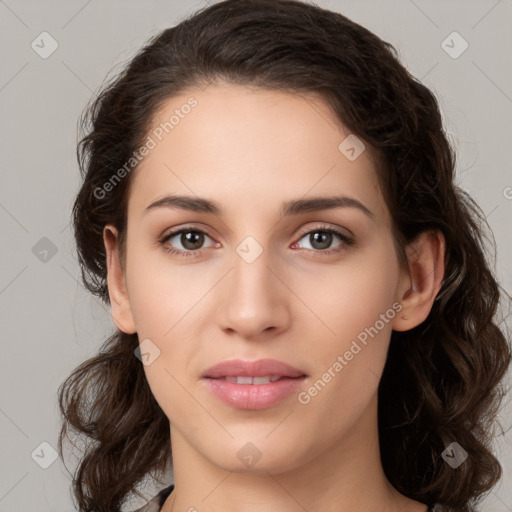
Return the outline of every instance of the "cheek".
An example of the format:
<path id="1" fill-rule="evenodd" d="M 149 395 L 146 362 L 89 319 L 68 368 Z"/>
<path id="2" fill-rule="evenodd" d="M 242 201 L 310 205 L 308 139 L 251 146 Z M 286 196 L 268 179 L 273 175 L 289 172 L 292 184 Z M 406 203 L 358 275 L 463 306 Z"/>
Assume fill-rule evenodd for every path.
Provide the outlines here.
<path id="1" fill-rule="evenodd" d="M 133 250 L 127 259 L 127 277 L 130 305 L 140 339 L 146 337 L 164 340 L 172 337 L 173 331 L 181 327 L 181 323 L 189 315 L 194 316 L 194 309 L 214 285 L 215 275 L 192 264 L 181 265 L 172 263 L 163 250 L 139 251 Z"/>
<path id="2" fill-rule="evenodd" d="M 308 324 L 310 330 L 306 338 L 319 339 L 312 350 L 305 345 L 303 357 L 307 355 L 314 370 L 314 377 L 302 404 L 310 400 L 314 407 L 339 409 L 336 404 L 344 403 L 344 410 L 356 411 L 365 406 L 377 389 L 386 359 L 393 320 L 401 306 L 395 300 L 399 271 L 398 264 L 391 245 L 384 241 L 380 249 L 360 253 L 360 257 L 340 265 L 335 274 L 317 275 L 315 280 L 308 277 L 309 287 L 313 281 L 316 286 L 306 294 L 306 281 L 300 293 L 308 297 L 308 303 L 316 314 Z M 343 412 L 336 420 L 343 422 Z"/>
<path id="3" fill-rule="evenodd" d="M 180 430 L 190 436 L 204 437 L 204 429 L 208 430 L 209 434 L 220 439 L 225 433 L 206 411 L 196 397 L 193 388 L 187 380 L 187 376 L 173 367 L 169 362 L 169 356 L 163 354 L 149 366 L 144 367 L 146 378 L 155 399 L 171 424 L 175 425 Z"/>
<path id="4" fill-rule="evenodd" d="M 383 238 L 380 242 L 356 252 L 332 266 L 319 266 L 311 272 L 300 272 L 301 277 L 289 277 L 294 284 L 294 293 L 304 302 L 304 306 L 300 306 L 304 313 L 304 317 L 310 319 L 308 327 L 316 329 L 318 335 L 327 340 L 332 339 L 335 346 L 335 340 L 350 340 L 379 320 L 381 314 L 393 315 L 394 310 L 389 311 L 395 300 L 399 277 L 399 267 L 391 242 Z"/>

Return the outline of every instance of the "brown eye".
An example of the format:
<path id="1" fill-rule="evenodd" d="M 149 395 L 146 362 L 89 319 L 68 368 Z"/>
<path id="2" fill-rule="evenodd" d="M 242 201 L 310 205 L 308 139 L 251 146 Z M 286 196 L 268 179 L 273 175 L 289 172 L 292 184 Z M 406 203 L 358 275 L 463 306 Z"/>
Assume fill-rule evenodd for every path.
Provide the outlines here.
<path id="1" fill-rule="evenodd" d="M 313 247 L 313 248 L 321 250 L 329 248 L 332 242 L 333 234 L 328 232 L 317 231 L 309 234 L 309 239 L 310 243 Z"/>
<path id="2" fill-rule="evenodd" d="M 204 242 L 204 233 L 196 231 L 183 231 L 180 237 L 180 241 L 185 249 L 191 250 L 195 250 L 199 249 Z"/>
<path id="3" fill-rule="evenodd" d="M 205 242 L 205 237 L 210 238 L 205 232 L 196 228 L 182 228 L 165 236 L 160 242 L 165 251 L 182 256 L 189 256 L 195 253 L 199 254 Z"/>
<path id="4" fill-rule="evenodd" d="M 305 248 L 320 254 L 328 254 L 340 252 L 347 248 L 347 246 L 353 245 L 356 242 L 351 238 L 339 231 L 335 229 L 327 227 L 317 227 L 316 229 L 303 233 L 301 239 L 306 239 L 310 246 Z M 340 242 L 333 248 L 331 248 L 333 241 L 337 238 Z M 299 242 L 295 242 L 294 246 L 298 246 Z"/>

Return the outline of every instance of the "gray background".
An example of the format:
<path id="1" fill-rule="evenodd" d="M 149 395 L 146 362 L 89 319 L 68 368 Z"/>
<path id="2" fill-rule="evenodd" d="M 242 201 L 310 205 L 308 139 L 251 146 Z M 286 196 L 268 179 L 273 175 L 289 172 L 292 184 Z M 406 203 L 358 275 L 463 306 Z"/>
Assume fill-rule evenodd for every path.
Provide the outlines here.
<path id="1" fill-rule="evenodd" d="M 0 0 L 0 43 L 2 58 L 0 74 L 0 104 L 2 115 L 0 185 L 0 225 L 1 229 L 0 306 L 2 337 L 0 416 L 0 512 L 56 512 L 73 510 L 67 473 L 59 459 L 50 465 L 52 448 L 40 444 L 45 441 L 55 448 L 59 424 L 56 388 L 75 366 L 92 354 L 114 328 L 108 312 L 80 286 L 69 221 L 71 204 L 80 184 L 75 154 L 77 120 L 87 101 L 112 69 L 119 69 L 150 36 L 180 20 L 205 4 L 201 1 L 83 0 L 56 1 Z M 458 181 L 480 204 L 494 233 L 498 248 L 496 273 L 509 294 L 512 290 L 512 277 L 510 224 L 512 209 L 512 179 L 510 160 L 512 116 L 511 0 L 434 1 L 416 0 L 371 1 L 317 0 L 319 5 L 343 13 L 395 45 L 408 69 L 436 93 L 442 105 L 446 126 L 458 151 Z M 511 399 L 509 393 L 500 414 L 505 432 L 496 438 L 496 448 L 504 468 L 504 480 L 486 498 L 483 511 L 512 511 L 512 460 Z M 56 51 L 44 60 L 30 45 L 45 30 L 59 43 Z M 456 30 L 469 45 L 466 51 L 454 59 L 465 43 L 457 36 L 441 43 Z M 155 488 L 147 487 L 144 494 L 151 497 Z M 52 46 L 45 35 L 45 52 Z M 143 503 L 133 500 L 133 508 Z"/>

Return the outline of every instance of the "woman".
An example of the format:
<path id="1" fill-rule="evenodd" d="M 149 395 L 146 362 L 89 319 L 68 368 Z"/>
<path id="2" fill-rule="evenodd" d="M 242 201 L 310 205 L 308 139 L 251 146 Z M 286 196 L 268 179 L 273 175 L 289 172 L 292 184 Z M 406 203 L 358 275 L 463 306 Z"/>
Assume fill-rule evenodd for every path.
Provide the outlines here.
<path id="1" fill-rule="evenodd" d="M 78 155 L 84 179 L 74 206 L 75 235 L 86 287 L 110 305 L 117 330 L 97 355 L 77 368 L 61 387 L 60 402 L 64 420 L 60 441 L 78 435 L 87 442 L 73 482 L 79 511 L 118 511 L 146 477 L 161 477 L 172 466 L 175 480 L 141 510 L 245 510 L 375 510 L 384 511 L 471 510 L 501 476 L 501 466 L 489 449 L 494 415 L 502 395 L 501 382 L 511 359 L 510 346 L 494 320 L 501 294 L 483 250 L 484 221 L 474 201 L 454 184 L 454 155 L 443 130 L 436 98 L 400 65 L 390 45 L 338 13 L 293 0 L 223 0 L 154 37 L 88 108 Z"/>

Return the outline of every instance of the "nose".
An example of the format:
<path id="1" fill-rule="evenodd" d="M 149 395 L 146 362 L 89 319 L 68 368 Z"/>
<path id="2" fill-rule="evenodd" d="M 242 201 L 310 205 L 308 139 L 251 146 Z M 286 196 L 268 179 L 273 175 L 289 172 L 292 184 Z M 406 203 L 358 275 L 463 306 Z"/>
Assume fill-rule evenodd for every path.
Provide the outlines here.
<path id="1" fill-rule="evenodd" d="M 221 328 L 231 335 L 237 334 L 240 338 L 253 340 L 272 334 L 274 336 L 284 331 L 289 327 L 290 319 L 290 291 L 287 287 L 278 266 L 268 256 L 268 251 L 264 250 L 254 261 L 247 260 L 235 252 L 233 259 L 233 267 L 224 280 L 222 296 L 218 321 Z"/>

